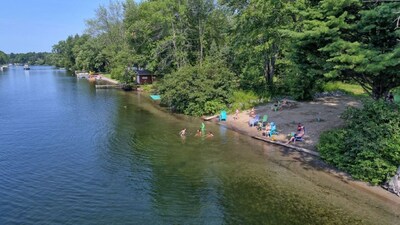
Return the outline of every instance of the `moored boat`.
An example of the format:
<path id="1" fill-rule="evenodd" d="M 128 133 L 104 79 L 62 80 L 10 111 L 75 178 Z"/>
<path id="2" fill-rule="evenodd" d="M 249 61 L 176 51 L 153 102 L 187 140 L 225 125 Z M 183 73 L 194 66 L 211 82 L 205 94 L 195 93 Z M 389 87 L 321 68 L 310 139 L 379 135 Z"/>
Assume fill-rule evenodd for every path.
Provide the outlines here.
<path id="1" fill-rule="evenodd" d="M 30 68 L 28 64 L 25 64 L 24 66 L 24 70 L 30 70 Z"/>

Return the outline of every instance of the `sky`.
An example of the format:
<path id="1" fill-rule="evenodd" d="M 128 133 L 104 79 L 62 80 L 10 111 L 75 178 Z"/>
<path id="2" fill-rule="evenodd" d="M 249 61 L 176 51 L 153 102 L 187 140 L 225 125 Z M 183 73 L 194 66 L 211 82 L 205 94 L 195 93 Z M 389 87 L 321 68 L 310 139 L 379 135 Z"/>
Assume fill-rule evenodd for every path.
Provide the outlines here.
<path id="1" fill-rule="evenodd" d="M 0 50 L 6 53 L 51 52 L 52 46 L 62 40 L 65 40 L 69 35 L 82 34 L 85 29 L 85 20 L 94 18 L 96 9 L 101 5 L 107 6 L 111 0 L 0 0 Z"/>

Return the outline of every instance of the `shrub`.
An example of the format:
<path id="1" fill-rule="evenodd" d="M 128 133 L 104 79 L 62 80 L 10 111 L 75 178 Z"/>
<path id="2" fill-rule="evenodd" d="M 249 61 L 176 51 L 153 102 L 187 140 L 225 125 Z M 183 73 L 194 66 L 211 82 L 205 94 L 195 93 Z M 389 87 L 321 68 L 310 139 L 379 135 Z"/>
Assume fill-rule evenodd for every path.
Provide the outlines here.
<path id="1" fill-rule="evenodd" d="M 166 75 L 158 85 L 159 91 L 162 96 L 161 100 L 162 104 L 167 105 L 177 112 L 181 112 L 190 115 L 198 116 L 214 112 L 218 109 L 225 107 L 230 101 L 232 93 L 236 86 L 234 75 L 220 60 L 205 60 L 202 65 L 186 66 L 183 67 L 171 74 Z"/>
<path id="2" fill-rule="evenodd" d="M 364 108 L 349 108 L 342 116 L 345 120 L 346 124 L 344 128 L 334 130 L 326 132 L 321 135 L 320 141 L 317 147 L 321 154 L 321 157 L 331 164 L 351 174 L 354 178 L 367 181 L 373 184 L 378 184 L 385 181 L 387 174 L 393 175 L 400 164 L 400 115 L 395 105 L 388 104 L 383 101 L 375 101 L 369 100 L 364 102 Z"/>
<path id="3" fill-rule="evenodd" d="M 231 101 L 232 102 L 231 107 L 233 110 L 237 109 L 241 109 L 241 110 L 250 108 L 256 105 L 259 101 L 258 100 L 259 98 L 254 92 L 250 91 L 246 91 L 238 90 L 234 92 L 233 93 Z"/>
<path id="4" fill-rule="evenodd" d="M 213 115 L 219 112 L 225 108 L 226 108 L 226 105 L 220 101 L 216 100 L 211 100 L 213 101 L 207 101 L 205 104 L 204 109 L 204 113 L 207 115 Z"/>

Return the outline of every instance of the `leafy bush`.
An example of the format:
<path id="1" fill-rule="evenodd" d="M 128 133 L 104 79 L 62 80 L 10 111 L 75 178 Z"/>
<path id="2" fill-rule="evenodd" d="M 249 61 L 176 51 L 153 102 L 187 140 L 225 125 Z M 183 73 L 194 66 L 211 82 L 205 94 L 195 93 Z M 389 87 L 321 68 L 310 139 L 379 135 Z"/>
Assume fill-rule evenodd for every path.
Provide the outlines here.
<path id="1" fill-rule="evenodd" d="M 110 75 L 111 73 L 111 78 L 114 79 L 118 80 L 122 80 L 122 75 L 124 72 L 125 68 L 122 66 L 117 67 L 112 69 Z"/>
<path id="2" fill-rule="evenodd" d="M 254 92 L 250 91 L 246 91 L 239 90 L 233 92 L 231 103 L 232 101 L 231 107 L 234 111 L 236 109 L 241 109 L 241 110 L 250 108 L 256 105 L 257 102 L 259 102 L 258 100 L 259 98 Z"/>
<path id="3" fill-rule="evenodd" d="M 116 79 L 122 82 L 122 83 L 131 85 L 134 83 L 135 79 L 135 72 L 126 68 L 127 67 L 120 66 L 113 68 L 111 71 L 111 78 Z"/>
<path id="4" fill-rule="evenodd" d="M 400 164 L 400 114 L 396 106 L 382 101 L 374 101 L 370 100 L 364 102 L 364 107 L 360 109 L 358 108 L 349 108 L 342 116 L 345 120 L 346 124 L 344 128 L 334 130 L 326 132 L 321 135 L 320 141 L 317 147 L 321 154 L 321 157 L 329 163 L 351 174 L 354 178 L 367 181 L 373 184 L 378 184 L 385 181 L 387 174 L 393 175 Z"/>
<path id="5" fill-rule="evenodd" d="M 281 81 L 286 90 L 287 87 L 290 96 L 297 100 L 308 100 L 312 99 L 314 94 L 321 91 L 324 81 L 321 77 L 313 73 L 300 72 L 293 70 L 292 72 L 286 75 L 284 80 Z"/>
<path id="6" fill-rule="evenodd" d="M 214 112 L 230 103 L 231 96 L 233 91 L 236 87 L 236 83 L 234 78 L 234 74 L 219 60 L 206 60 L 200 65 L 190 66 L 192 65 L 185 66 L 174 72 L 165 76 L 159 84 L 159 90 L 162 97 L 162 104 L 168 105 L 175 111 L 185 113 L 185 114 L 198 116 Z"/>
<path id="7" fill-rule="evenodd" d="M 140 88 L 142 88 L 144 92 L 151 93 L 153 93 L 155 90 L 155 86 L 152 84 L 144 84 L 140 86 L 142 87 Z"/>
<path id="8" fill-rule="evenodd" d="M 355 95 L 365 95 L 365 91 L 364 90 L 360 85 L 356 84 L 346 83 L 337 81 L 335 82 L 327 82 L 323 87 L 324 91 L 334 91 L 339 90 L 344 92 L 348 94 Z"/>
<path id="9" fill-rule="evenodd" d="M 204 107 L 204 111 L 206 115 L 211 115 L 215 114 L 219 112 L 225 108 L 226 108 L 226 106 L 223 102 L 216 100 L 211 100 L 213 101 L 208 101 L 206 102 Z"/>

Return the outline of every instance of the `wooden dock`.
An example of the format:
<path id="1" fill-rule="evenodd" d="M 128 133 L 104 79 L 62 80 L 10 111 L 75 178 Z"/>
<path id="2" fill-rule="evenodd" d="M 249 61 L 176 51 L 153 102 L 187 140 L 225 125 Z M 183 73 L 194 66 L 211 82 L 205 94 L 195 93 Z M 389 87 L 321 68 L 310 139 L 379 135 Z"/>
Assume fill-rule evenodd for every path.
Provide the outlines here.
<path id="1" fill-rule="evenodd" d="M 95 88 L 98 89 L 119 89 L 123 88 L 119 85 L 115 85 L 116 84 L 112 85 L 95 85 Z"/>
<path id="2" fill-rule="evenodd" d="M 214 116 L 204 117 L 203 119 L 204 121 L 208 121 L 213 119 L 219 117 L 219 115 L 212 115 Z"/>

